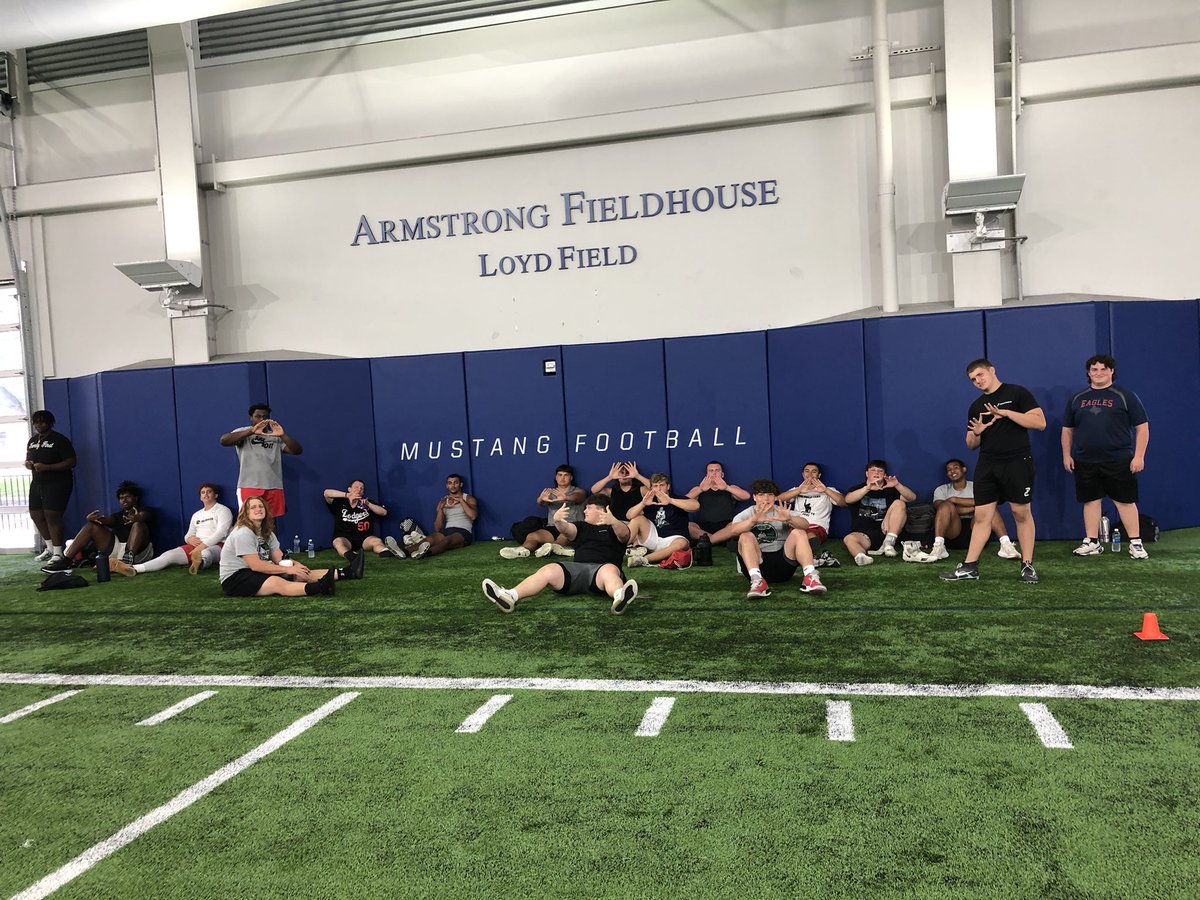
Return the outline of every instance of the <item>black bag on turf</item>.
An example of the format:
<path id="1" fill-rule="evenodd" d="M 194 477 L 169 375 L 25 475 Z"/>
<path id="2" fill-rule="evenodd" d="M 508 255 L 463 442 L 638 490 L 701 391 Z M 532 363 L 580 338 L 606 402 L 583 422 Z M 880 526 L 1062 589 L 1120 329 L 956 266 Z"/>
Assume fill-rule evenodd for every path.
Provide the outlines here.
<path id="1" fill-rule="evenodd" d="M 914 539 L 919 539 L 933 533 L 934 509 L 931 504 L 923 503 L 914 503 L 907 506 L 908 516 L 904 531 Z"/>
<path id="2" fill-rule="evenodd" d="M 1144 542 L 1158 542 L 1159 538 L 1160 530 L 1155 519 L 1145 513 L 1139 515 L 1139 527 L 1141 540 Z"/>
<path id="3" fill-rule="evenodd" d="M 535 516 L 529 516 L 511 525 L 510 532 L 517 543 L 523 543 L 528 536 L 533 532 L 545 527 L 546 521 L 543 517 Z"/>
<path id="4" fill-rule="evenodd" d="M 48 575 L 37 589 L 39 591 L 80 588 L 89 587 L 88 581 L 78 575 L 66 572 L 56 572 Z"/>

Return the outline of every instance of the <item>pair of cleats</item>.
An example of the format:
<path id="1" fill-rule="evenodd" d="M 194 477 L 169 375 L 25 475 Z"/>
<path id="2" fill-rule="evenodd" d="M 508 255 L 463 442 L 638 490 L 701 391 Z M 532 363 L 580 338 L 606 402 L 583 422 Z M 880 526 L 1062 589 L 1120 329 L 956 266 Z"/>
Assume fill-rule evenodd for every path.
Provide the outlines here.
<path id="1" fill-rule="evenodd" d="M 818 575 L 814 572 L 804 575 L 800 588 L 801 592 L 819 595 L 827 594 L 827 587 L 823 585 Z M 769 584 L 761 577 L 752 581 L 746 597 L 749 600 L 765 598 L 771 595 Z"/>
<path id="2" fill-rule="evenodd" d="M 818 568 L 824 567 L 833 568 L 837 568 L 841 565 L 839 560 L 828 551 L 824 551 L 814 559 L 814 566 Z"/>
<path id="3" fill-rule="evenodd" d="M 953 571 L 940 573 L 939 578 L 944 581 L 979 580 L 978 563 L 960 563 Z M 1039 578 L 1034 567 L 1031 562 L 1023 562 L 1020 573 L 1020 580 L 1024 583 L 1039 583 Z"/>
<path id="4" fill-rule="evenodd" d="M 490 579 L 483 579 L 482 588 L 485 597 L 493 603 L 501 612 L 511 613 L 515 610 L 517 599 L 512 591 L 503 588 Z M 611 610 L 613 614 L 621 615 L 635 599 L 638 593 L 638 586 L 636 581 L 628 580 L 615 592 L 612 598 Z"/>
<path id="5" fill-rule="evenodd" d="M 693 554 L 691 549 L 673 551 L 668 557 L 658 563 L 659 567 L 665 569 L 688 569 L 692 564 L 693 558 Z M 643 556 L 643 565 L 647 564 L 646 563 Z"/>

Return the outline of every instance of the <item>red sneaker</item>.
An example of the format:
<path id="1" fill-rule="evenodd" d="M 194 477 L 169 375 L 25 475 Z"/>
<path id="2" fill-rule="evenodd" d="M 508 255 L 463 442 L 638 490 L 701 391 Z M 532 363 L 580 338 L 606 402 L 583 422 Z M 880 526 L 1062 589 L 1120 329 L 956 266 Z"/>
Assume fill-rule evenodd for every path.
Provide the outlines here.
<path id="1" fill-rule="evenodd" d="M 758 599 L 770 596 L 771 592 L 768 584 L 765 579 L 759 578 L 751 583 L 750 588 L 746 596 L 747 599 Z"/>
<path id="2" fill-rule="evenodd" d="M 815 571 L 814 573 L 804 575 L 801 590 L 806 593 L 819 595 L 823 595 L 827 593 L 827 588 L 822 583 Z"/>

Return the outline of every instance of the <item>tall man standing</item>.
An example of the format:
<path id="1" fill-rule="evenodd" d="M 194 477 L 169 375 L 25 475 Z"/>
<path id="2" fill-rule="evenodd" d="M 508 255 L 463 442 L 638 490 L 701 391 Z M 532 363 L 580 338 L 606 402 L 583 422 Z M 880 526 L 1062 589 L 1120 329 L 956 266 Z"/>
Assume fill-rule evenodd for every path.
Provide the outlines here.
<path id="1" fill-rule="evenodd" d="M 63 517 L 72 491 L 73 481 L 72 471 L 76 464 L 76 453 L 69 439 L 64 435 L 53 430 L 56 418 L 49 410 L 37 410 L 31 416 L 30 421 L 35 433 L 28 442 L 25 465 L 31 472 L 28 508 L 32 519 L 45 544 L 44 550 L 36 559 L 40 561 L 57 561 L 63 557 L 64 533 Z"/>
<path id="2" fill-rule="evenodd" d="M 1134 559 L 1149 558 L 1140 538 L 1137 474 L 1142 471 L 1149 438 L 1148 418 L 1138 395 L 1113 384 L 1117 361 L 1107 354 L 1097 354 L 1088 359 L 1085 366 L 1090 387 L 1074 395 L 1067 404 L 1061 436 L 1064 469 L 1074 473 L 1077 501 L 1083 504 L 1085 539 L 1072 553 L 1077 556 L 1099 555 L 1104 549 L 1098 539 L 1101 516 L 1101 500 L 1106 495 L 1113 500 L 1129 540 L 1129 555 Z"/>
<path id="3" fill-rule="evenodd" d="M 249 407 L 250 425 L 239 428 L 221 436 L 220 443 L 224 446 L 237 448 L 239 462 L 238 495 L 241 506 L 252 496 L 262 496 L 273 518 L 282 516 L 286 509 L 282 476 L 281 453 L 300 455 L 303 451 L 299 442 L 286 432 L 278 421 L 270 418 L 271 410 L 265 403 L 256 403 Z"/>
<path id="4" fill-rule="evenodd" d="M 981 357 L 968 364 L 965 371 L 972 382 L 982 393 L 970 406 L 965 441 L 969 450 L 980 449 L 974 480 L 975 514 L 966 559 L 952 571 L 940 573 L 940 578 L 949 581 L 979 579 L 978 561 L 989 538 L 999 502 L 1007 502 L 1013 515 L 1022 559 L 1020 578 L 1025 583 L 1038 583 L 1038 577 L 1033 565 L 1035 527 L 1031 506 L 1035 470 L 1028 433 L 1029 429 L 1041 431 L 1046 427 L 1045 415 L 1032 394 L 1023 386 L 1001 383 L 990 360 Z"/>

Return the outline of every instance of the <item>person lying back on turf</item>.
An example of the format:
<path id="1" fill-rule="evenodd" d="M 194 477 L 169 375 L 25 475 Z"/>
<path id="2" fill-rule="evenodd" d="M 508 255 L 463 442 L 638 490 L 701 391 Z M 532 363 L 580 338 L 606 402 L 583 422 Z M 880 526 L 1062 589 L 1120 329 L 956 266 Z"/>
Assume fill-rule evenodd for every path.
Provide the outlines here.
<path id="1" fill-rule="evenodd" d="M 622 614 L 637 595 L 637 583 L 632 580 L 626 581 L 621 566 L 626 543 L 629 536 L 629 527 L 612 516 L 609 497 L 593 493 L 585 501 L 583 522 L 570 522 L 570 504 L 563 503 L 555 514 L 555 524 L 559 532 L 575 543 L 574 560 L 553 562 L 545 565 L 511 589 L 506 589 L 489 579 L 483 579 L 482 588 L 485 596 L 503 612 L 512 613 L 519 600 L 534 596 L 548 587 L 563 595 L 589 593 L 612 597 L 611 611 L 615 614 Z"/>

